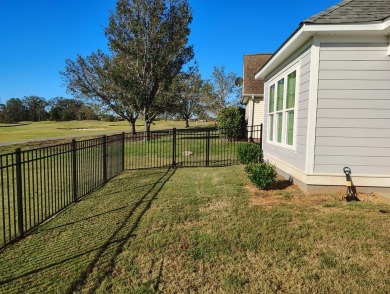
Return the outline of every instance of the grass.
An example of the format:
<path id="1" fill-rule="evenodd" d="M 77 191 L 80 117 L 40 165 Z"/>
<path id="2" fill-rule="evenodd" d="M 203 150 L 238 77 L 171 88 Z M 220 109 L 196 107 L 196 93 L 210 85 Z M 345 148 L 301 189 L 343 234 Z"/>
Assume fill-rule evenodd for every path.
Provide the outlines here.
<path id="1" fill-rule="evenodd" d="M 0 123 L 0 145 L 3 143 L 18 141 L 35 140 L 43 140 L 47 138 L 76 137 L 91 136 L 102 133 L 123 132 L 130 132 L 130 125 L 126 121 L 116 122 L 90 121 L 72 121 L 62 122 L 47 121 L 43 122 L 24 122 L 13 124 L 4 124 Z M 155 121 L 150 129 L 155 130 L 169 128 L 185 128 L 185 122 L 181 121 Z M 193 122 L 189 124 L 192 127 L 214 126 L 214 122 Z M 136 126 L 137 131 L 144 131 L 143 121 L 137 121 Z"/>
<path id="2" fill-rule="evenodd" d="M 38 151 L 27 151 L 22 154 L 22 197 L 24 221 L 24 230 L 26 231 L 34 227 L 68 205 L 73 201 L 73 164 L 71 146 L 67 144 L 59 148 L 55 147 L 42 148 Z M 12 164 L 16 162 L 15 156 L 0 156 L 0 189 L 0 247 L 19 236 L 18 221 L 18 210 L 16 196 L 16 170 Z M 129 137 L 125 145 L 125 169 L 166 167 L 172 165 L 173 141 L 172 136 L 157 136 L 150 141 Z M 94 139 L 79 144 L 76 158 L 78 197 L 85 195 L 103 183 L 103 163 L 101 139 Z M 179 134 L 176 143 L 176 166 L 206 166 L 206 141 L 205 132 L 186 134 Z M 238 142 L 230 142 L 213 136 L 208 145 L 208 162 L 209 166 L 231 165 L 237 161 L 235 148 Z M 122 168 L 122 144 L 121 139 L 107 145 L 107 177 L 110 178 L 118 173 Z M 187 149 L 194 153 L 190 156 L 184 156 Z"/>
<path id="3" fill-rule="evenodd" d="M 250 185 L 242 166 L 220 168 L 201 168 L 170 170 L 149 170 L 123 173 L 105 186 L 69 208 L 22 240 L 2 251 L 0 261 L 0 293 L 74 292 L 79 293 L 230 293 L 304 292 L 309 293 L 387 293 L 390 280 L 390 214 L 379 211 L 389 211 L 389 205 L 377 201 L 370 195 L 366 201 L 348 203 L 336 197 L 303 195 L 297 188 L 279 182 L 272 191 L 260 191 Z"/>

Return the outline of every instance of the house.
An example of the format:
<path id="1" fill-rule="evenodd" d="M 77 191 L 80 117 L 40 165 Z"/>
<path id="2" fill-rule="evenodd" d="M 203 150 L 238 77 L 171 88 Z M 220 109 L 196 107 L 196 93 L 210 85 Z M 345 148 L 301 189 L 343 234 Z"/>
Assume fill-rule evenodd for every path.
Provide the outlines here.
<path id="1" fill-rule="evenodd" d="M 302 22 L 296 30 L 281 46 L 267 63 L 256 73 L 255 78 L 264 81 L 264 131 L 263 147 L 264 157 L 276 166 L 280 174 L 291 179 L 305 191 L 309 193 L 341 190 L 345 192 L 346 178 L 343 172 L 343 167 L 349 167 L 352 172 L 352 181 L 359 191 L 390 191 L 390 20 L 390 0 L 346 0 Z"/>
<path id="2" fill-rule="evenodd" d="M 249 132 L 248 137 L 251 138 L 256 138 L 260 133 L 256 128 L 263 123 L 263 113 L 264 111 L 263 106 L 264 80 L 256 80 L 254 76 L 257 72 L 270 58 L 273 54 L 252 54 L 250 55 L 244 55 L 243 66 L 243 87 L 242 92 L 241 103 L 245 105 L 245 118 L 246 122 L 249 127 L 248 132 Z"/>

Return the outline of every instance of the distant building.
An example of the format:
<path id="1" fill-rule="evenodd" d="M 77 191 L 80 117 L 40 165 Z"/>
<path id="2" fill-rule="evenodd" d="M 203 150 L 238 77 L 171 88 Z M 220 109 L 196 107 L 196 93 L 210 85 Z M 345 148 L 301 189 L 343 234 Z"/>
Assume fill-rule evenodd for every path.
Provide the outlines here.
<path id="1" fill-rule="evenodd" d="M 243 76 L 243 88 L 241 100 L 241 103 L 245 105 L 245 118 L 248 126 L 258 126 L 263 123 L 263 114 L 264 110 L 263 108 L 264 102 L 263 98 L 264 88 L 264 80 L 255 80 L 255 75 L 258 71 L 272 56 L 272 54 L 254 54 L 252 55 L 244 55 Z M 248 137 L 256 137 L 259 132 L 254 132 L 253 134 L 249 134 Z M 248 131 L 251 131 L 250 127 Z"/>

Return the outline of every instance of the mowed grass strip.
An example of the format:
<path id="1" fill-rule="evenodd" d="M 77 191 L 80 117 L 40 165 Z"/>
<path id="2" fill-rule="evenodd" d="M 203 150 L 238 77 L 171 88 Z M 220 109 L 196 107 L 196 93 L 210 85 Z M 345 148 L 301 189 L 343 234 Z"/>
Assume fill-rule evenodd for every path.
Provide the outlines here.
<path id="1" fill-rule="evenodd" d="M 41 227 L 30 236 L 3 251 L 0 261 L 0 292 L 15 293 L 23 291 L 33 293 L 41 292 L 120 293 L 246 293 L 290 292 L 325 293 L 387 293 L 390 280 L 390 221 L 390 205 L 374 201 L 344 202 L 337 197 L 317 196 L 306 196 L 293 186 L 278 184 L 273 191 L 261 192 L 250 186 L 242 165 L 222 168 L 201 168 L 126 172 Z"/>
<path id="2" fill-rule="evenodd" d="M 16 147 L 27 148 L 36 148 L 56 144 L 70 141 L 72 137 L 78 138 L 102 136 L 102 134 L 118 133 L 125 132 L 129 133 L 131 130 L 129 123 L 125 121 L 113 122 L 109 122 L 93 120 L 86 120 L 84 121 L 70 121 L 58 122 L 54 121 L 32 122 L 23 122 L 12 124 L 6 124 L 0 123 L 0 154 L 13 151 Z M 170 121 L 160 120 L 153 123 L 150 130 L 156 130 L 178 128 L 185 128 L 185 121 Z M 14 146 L 1 146 L 9 142 L 20 142 L 30 140 L 40 140 L 44 141 L 48 138 L 53 139 L 63 137 L 68 138 L 64 140 L 57 139 L 50 143 L 43 144 L 43 142 L 32 142 L 28 144 L 19 143 Z M 216 124 L 212 121 L 207 122 L 190 122 L 190 128 L 205 127 L 212 127 Z M 139 120 L 136 124 L 136 132 L 144 132 L 144 128 L 143 121 Z"/>

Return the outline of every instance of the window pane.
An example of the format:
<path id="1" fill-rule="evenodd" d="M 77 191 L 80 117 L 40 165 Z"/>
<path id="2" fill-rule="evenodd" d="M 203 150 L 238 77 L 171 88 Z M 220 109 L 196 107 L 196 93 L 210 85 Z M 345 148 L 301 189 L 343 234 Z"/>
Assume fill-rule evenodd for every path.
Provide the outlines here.
<path id="1" fill-rule="evenodd" d="M 274 103 L 275 89 L 275 85 L 272 85 L 270 88 L 269 108 L 269 112 L 274 112 Z"/>
<path id="2" fill-rule="evenodd" d="M 287 109 L 289 108 L 293 108 L 295 105 L 295 98 L 296 80 L 296 71 L 295 71 L 288 75 L 287 95 Z"/>
<path id="3" fill-rule="evenodd" d="M 278 80 L 277 97 L 277 110 L 281 110 L 283 109 L 283 105 L 284 87 L 284 79 L 283 79 L 279 81 Z"/>
<path id="4" fill-rule="evenodd" d="M 269 118 L 269 140 L 272 141 L 273 141 L 273 136 L 274 120 L 274 115 L 270 115 Z"/>
<path id="5" fill-rule="evenodd" d="M 294 111 L 290 111 L 286 114 L 288 115 L 287 128 L 287 144 L 289 145 L 293 145 L 294 141 L 293 142 L 294 132 Z"/>
<path id="6" fill-rule="evenodd" d="M 277 142 L 281 143 L 282 141 L 282 135 L 283 121 L 283 117 L 282 113 L 278 113 L 278 117 L 277 130 Z"/>

